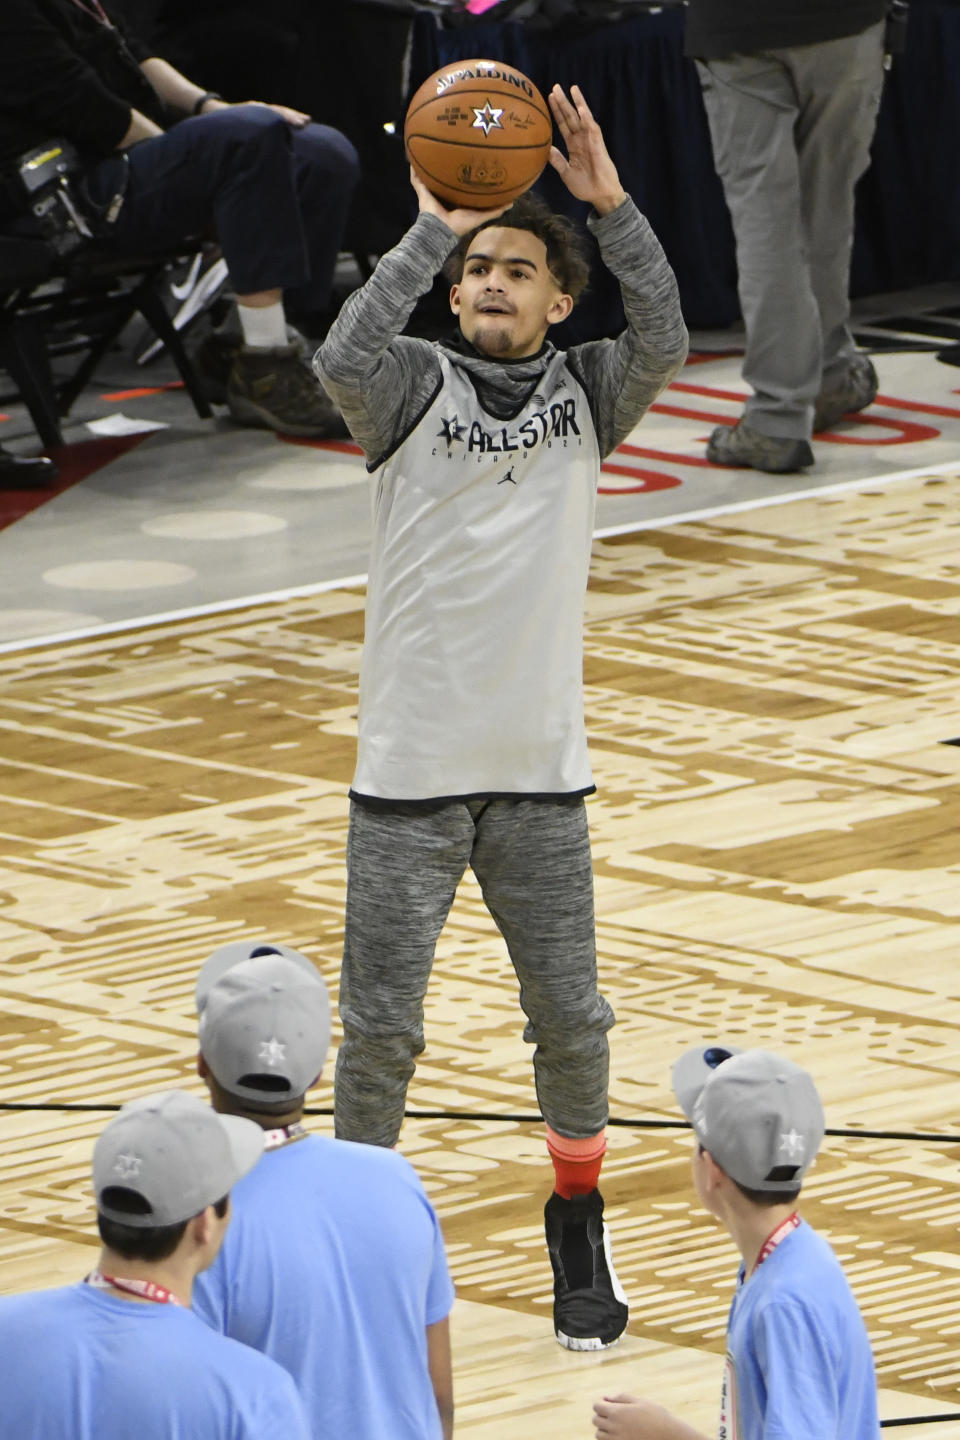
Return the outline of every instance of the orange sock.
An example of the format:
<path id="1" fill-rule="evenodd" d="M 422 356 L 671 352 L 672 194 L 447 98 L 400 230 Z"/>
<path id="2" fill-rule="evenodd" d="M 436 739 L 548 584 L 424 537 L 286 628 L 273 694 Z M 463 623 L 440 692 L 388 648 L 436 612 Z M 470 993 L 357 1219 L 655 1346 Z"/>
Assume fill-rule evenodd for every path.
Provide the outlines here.
<path id="1" fill-rule="evenodd" d="M 606 1146 L 605 1130 L 593 1137 L 578 1139 L 562 1136 L 547 1125 L 547 1145 L 555 1170 L 555 1189 L 557 1194 L 566 1199 L 590 1193 L 597 1186 Z"/>

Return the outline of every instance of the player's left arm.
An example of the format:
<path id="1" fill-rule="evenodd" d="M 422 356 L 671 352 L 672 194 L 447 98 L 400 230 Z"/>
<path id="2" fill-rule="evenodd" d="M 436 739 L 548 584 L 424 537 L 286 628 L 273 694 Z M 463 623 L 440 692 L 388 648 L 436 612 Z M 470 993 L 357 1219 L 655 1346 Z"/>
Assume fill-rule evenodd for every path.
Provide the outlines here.
<path id="1" fill-rule="evenodd" d="M 596 212 L 587 223 L 597 238 L 604 261 L 619 281 L 628 328 L 614 341 L 600 340 L 573 347 L 568 353 L 571 366 L 588 393 L 602 456 L 611 452 L 632 430 L 652 402 L 682 367 L 689 345 L 674 274 L 652 229 L 623 188 L 601 131 L 579 88 L 572 85 L 569 100 L 559 86 L 555 86 L 548 97 L 567 155 L 554 146 L 550 160 L 572 195 L 591 204 Z"/>

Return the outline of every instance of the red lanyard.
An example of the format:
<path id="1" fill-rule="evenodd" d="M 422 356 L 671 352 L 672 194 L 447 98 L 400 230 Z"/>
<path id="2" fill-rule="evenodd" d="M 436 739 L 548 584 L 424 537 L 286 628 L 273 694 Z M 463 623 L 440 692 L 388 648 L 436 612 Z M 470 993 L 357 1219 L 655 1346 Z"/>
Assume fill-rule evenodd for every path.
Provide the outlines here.
<path id="1" fill-rule="evenodd" d="M 182 1302 L 168 1289 L 151 1281 L 136 1279 L 118 1278 L 95 1270 L 85 1277 L 85 1283 L 99 1289 L 115 1289 L 157 1303 L 181 1306 Z"/>
<path id="2" fill-rule="evenodd" d="M 795 1211 L 783 1220 L 769 1235 L 761 1247 L 755 1262 L 753 1269 L 758 1269 L 784 1239 L 790 1233 L 800 1225 L 801 1221 L 799 1214 Z"/>
<path id="3" fill-rule="evenodd" d="M 89 4 L 84 0 L 72 0 L 73 4 L 89 16 L 107 27 L 112 28 L 112 23 L 99 0 L 90 0 Z"/>

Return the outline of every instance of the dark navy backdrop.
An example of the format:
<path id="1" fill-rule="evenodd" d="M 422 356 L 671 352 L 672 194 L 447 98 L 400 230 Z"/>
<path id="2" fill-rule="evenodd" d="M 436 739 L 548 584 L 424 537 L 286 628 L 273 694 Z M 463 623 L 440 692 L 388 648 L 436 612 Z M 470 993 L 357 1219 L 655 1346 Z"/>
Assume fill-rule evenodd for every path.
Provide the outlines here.
<path id="1" fill-rule="evenodd" d="M 415 212 L 400 138 L 406 98 L 430 72 L 451 61 L 471 57 L 499 58 L 522 69 L 545 91 L 555 82 L 580 84 L 601 122 L 626 187 L 649 216 L 676 271 L 687 321 L 692 327 L 721 327 L 737 318 L 735 259 L 729 220 L 713 164 L 695 68 L 682 54 L 683 9 L 674 7 L 603 25 L 566 24 L 556 28 L 483 20 L 447 27 L 429 13 L 405 14 L 386 5 L 308 0 L 273 0 L 268 12 L 259 0 L 159 0 L 162 50 L 202 83 L 236 100 L 254 95 L 299 105 L 317 118 L 342 127 L 358 147 L 365 170 L 349 239 L 352 248 L 378 253 L 396 241 Z M 960 277 L 960 4 L 946 0 L 912 0 L 906 53 L 898 58 L 886 83 L 870 170 L 860 186 L 852 282 L 853 294 L 876 293 Z M 562 338 L 566 341 L 611 332 L 623 323 L 615 287 L 601 270 Z M 582 211 L 549 170 L 540 185 L 549 200 L 572 215 Z M 264 46 L 253 43 L 257 26 L 264 30 Z"/>

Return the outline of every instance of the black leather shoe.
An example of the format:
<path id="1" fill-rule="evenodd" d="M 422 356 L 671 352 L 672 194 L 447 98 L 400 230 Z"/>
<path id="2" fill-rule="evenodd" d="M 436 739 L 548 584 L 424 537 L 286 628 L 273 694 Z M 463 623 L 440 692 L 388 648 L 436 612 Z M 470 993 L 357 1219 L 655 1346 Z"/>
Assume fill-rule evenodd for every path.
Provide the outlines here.
<path id="1" fill-rule="evenodd" d="M 14 489 L 21 488 L 32 488 L 52 484 L 58 477 L 58 469 L 52 460 L 45 456 L 27 457 L 12 454 L 0 447 L 0 488 Z"/>

